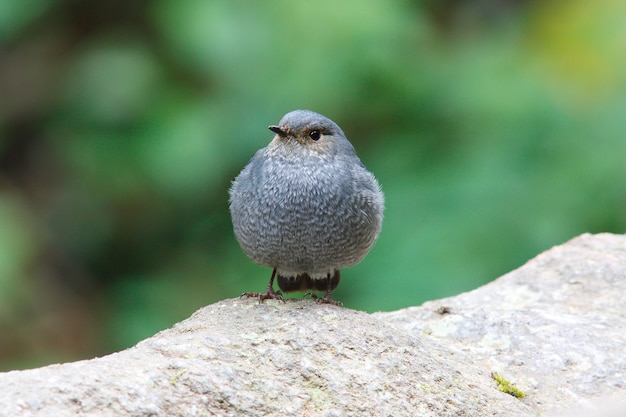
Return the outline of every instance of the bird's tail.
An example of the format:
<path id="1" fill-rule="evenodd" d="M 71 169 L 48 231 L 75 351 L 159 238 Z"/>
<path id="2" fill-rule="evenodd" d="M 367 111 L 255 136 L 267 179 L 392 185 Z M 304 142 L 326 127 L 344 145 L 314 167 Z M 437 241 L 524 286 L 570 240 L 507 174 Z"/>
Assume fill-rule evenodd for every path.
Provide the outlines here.
<path id="1" fill-rule="evenodd" d="M 313 279 L 308 273 L 299 274 L 295 276 L 285 276 L 278 273 L 277 278 L 278 286 L 282 292 L 305 291 L 309 290 L 318 291 L 332 291 L 338 286 L 340 279 L 340 274 L 339 270 L 334 270 L 333 274 L 329 273 L 326 277 Z"/>

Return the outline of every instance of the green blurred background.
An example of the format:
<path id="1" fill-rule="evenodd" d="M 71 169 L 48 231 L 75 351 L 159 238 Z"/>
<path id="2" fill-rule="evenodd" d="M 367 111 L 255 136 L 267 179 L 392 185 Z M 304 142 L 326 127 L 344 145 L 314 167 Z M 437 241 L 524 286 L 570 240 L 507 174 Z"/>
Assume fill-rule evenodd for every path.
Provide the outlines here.
<path id="1" fill-rule="evenodd" d="M 361 264 L 345 271 L 335 297 L 348 307 L 367 311 L 394 310 L 473 289 L 515 268 L 542 251 L 584 232 L 624 232 L 626 228 L 626 3 L 622 1 L 342 1 L 161 1 L 0 0 L 0 371 L 101 355 L 129 346 L 181 320 L 202 306 L 266 286 L 271 271 L 247 260 L 232 235 L 227 199 L 229 183 L 254 153 L 272 138 L 266 126 L 277 123 L 284 113 L 297 108 L 313 109 L 335 120 L 347 134 L 367 167 L 376 174 L 387 196 L 384 229 L 376 246 Z"/>

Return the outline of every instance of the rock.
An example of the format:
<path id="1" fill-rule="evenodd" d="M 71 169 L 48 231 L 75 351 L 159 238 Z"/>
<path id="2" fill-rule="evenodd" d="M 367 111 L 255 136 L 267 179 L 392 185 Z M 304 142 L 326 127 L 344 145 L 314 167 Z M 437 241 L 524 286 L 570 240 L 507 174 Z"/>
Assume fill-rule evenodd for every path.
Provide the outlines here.
<path id="1" fill-rule="evenodd" d="M 251 299 L 226 300 L 201 309 L 186 320 L 122 352 L 91 360 L 0 374 L 0 416 L 261 416 L 536 416 L 538 412 L 557 413 L 574 404 L 587 405 L 611 395 L 624 395 L 625 341 L 626 238 L 620 235 L 584 235 L 541 255 L 519 269 L 475 291 L 391 313 L 370 314 L 309 301 L 291 300 L 285 303 L 270 301 L 260 305 Z M 491 373 L 496 372 L 529 396 L 520 399 L 499 391 Z"/>
<path id="2" fill-rule="evenodd" d="M 470 357 L 473 364 L 484 370 L 497 372 L 528 394 L 526 401 L 541 413 L 555 413 L 569 407 L 579 408 L 603 402 L 604 398 L 626 395 L 626 236 L 607 234 L 591 235 L 585 234 L 540 255 L 518 269 L 476 290 L 457 296 L 390 313 L 378 313 L 373 316 L 391 323 L 403 331 L 424 339 L 424 335 L 455 353 Z"/>
<path id="3" fill-rule="evenodd" d="M 78 415 L 154 416 L 255 415 L 297 416 L 308 415 L 390 415 L 477 416 L 488 410 L 491 415 L 531 415 L 529 408 L 510 396 L 498 392 L 489 377 L 489 372 L 444 360 L 413 336 L 408 335 L 365 313 L 342 308 L 317 304 L 311 301 L 267 302 L 261 306 L 253 299 L 224 301 L 199 310 L 192 317 L 128 350 L 98 359 L 5 374 L 0 377 L 2 413 L 7 416 L 49 415 L 53 416 Z"/>

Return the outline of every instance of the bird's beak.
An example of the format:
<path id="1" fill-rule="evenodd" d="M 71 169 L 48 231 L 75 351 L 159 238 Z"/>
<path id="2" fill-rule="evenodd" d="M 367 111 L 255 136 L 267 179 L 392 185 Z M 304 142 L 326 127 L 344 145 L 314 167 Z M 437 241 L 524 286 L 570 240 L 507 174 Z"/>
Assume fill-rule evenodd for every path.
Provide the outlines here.
<path id="1" fill-rule="evenodd" d="M 282 137 L 286 137 L 288 134 L 288 132 L 284 130 L 279 126 L 273 125 L 272 125 L 268 127 L 269 129 L 270 130 Z"/>

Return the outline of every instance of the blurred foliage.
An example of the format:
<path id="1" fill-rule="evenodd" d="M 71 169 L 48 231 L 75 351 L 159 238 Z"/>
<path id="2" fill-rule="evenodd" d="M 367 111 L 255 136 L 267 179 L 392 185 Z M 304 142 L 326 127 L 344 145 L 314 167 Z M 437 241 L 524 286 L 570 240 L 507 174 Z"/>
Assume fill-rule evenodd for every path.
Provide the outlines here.
<path id="1" fill-rule="evenodd" d="M 252 154 L 272 138 L 266 128 L 294 108 L 310 108 L 339 122 L 365 163 L 379 178 L 387 198 L 386 219 L 378 244 L 361 264 L 345 271 L 335 296 L 348 307 L 369 311 L 397 309 L 470 290 L 518 266 L 540 252 L 584 232 L 624 232 L 626 225 L 625 161 L 626 151 L 626 5 L 623 1 L 485 2 L 383 1 L 175 1 L 95 2 L 71 0 L 0 1 L 0 370 L 89 357 L 125 348 L 185 317 L 203 305 L 265 287 L 271 271 L 253 264 L 242 253 L 232 235 L 227 199 L 228 185 Z"/>

